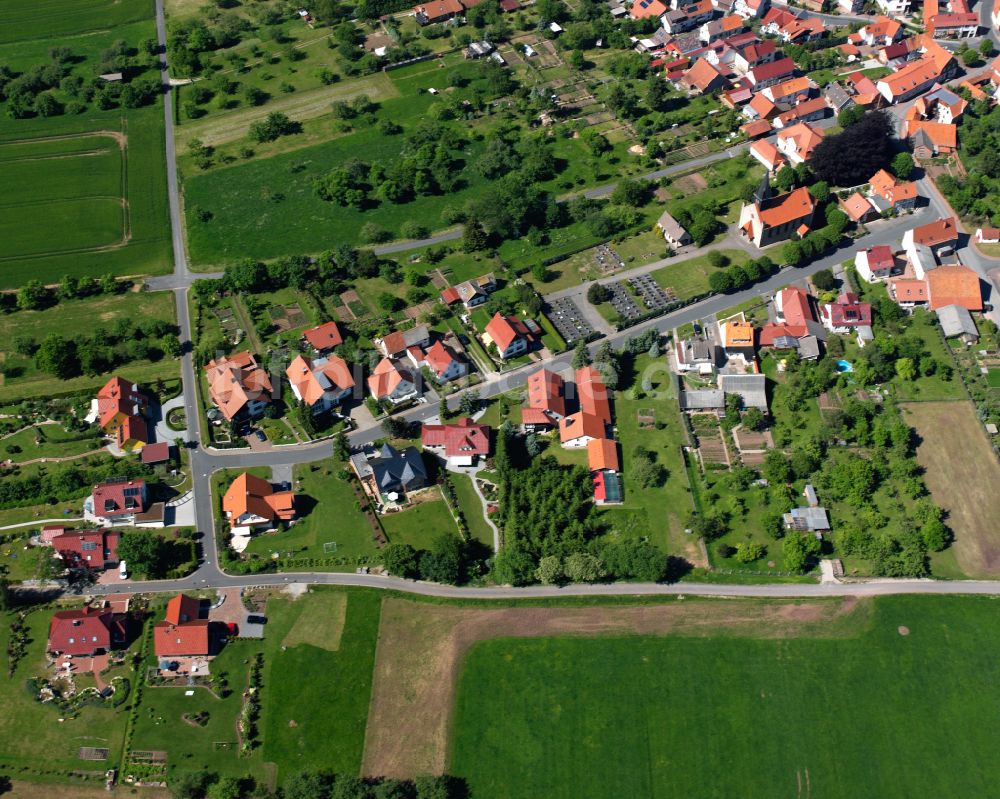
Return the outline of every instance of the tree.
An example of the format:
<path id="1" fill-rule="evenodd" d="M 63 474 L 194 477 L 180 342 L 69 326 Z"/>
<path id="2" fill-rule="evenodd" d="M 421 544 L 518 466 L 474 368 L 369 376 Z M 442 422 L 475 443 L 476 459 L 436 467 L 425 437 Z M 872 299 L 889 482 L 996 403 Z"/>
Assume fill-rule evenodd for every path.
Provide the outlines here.
<path id="1" fill-rule="evenodd" d="M 716 293 L 725 293 L 733 289 L 733 283 L 731 274 L 727 271 L 718 271 L 710 273 L 709 278 L 709 288 Z"/>
<path id="2" fill-rule="evenodd" d="M 419 570 L 421 578 L 429 581 L 452 584 L 457 584 L 462 580 L 464 567 L 464 558 L 463 543 L 454 535 L 445 534 L 436 538 L 432 545 L 431 550 L 423 552 L 419 559 Z"/>
<path id="3" fill-rule="evenodd" d="M 743 414 L 742 423 L 744 427 L 749 430 L 756 431 L 760 430 L 764 425 L 765 421 L 765 417 L 762 411 L 758 408 L 752 407 Z"/>
<path id="4" fill-rule="evenodd" d="M 595 282 L 590 285 L 587 292 L 587 300 L 593 305 L 597 305 L 606 302 L 610 299 L 610 291 L 602 284 Z"/>
<path id="5" fill-rule="evenodd" d="M 80 373 L 80 365 L 76 358 L 75 342 L 65 340 L 57 334 L 51 332 L 42 342 L 36 354 L 36 367 L 41 371 L 51 374 L 60 379 L 67 379 Z"/>
<path id="6" fill-rule="evenodd" d="M 592 361 L 590 355 L 586 342 L 581 338 L 575 346 L 571 364 L 573 369 L 579 369 L 584 367 L 590 365 Z"/>
<path id="7" fill-rule="evenodd" d="M 563 566 L 562 559 L 558 556 L 553 555 L 543 557 L 540 561 L 535 573 L 536 578 L 542 583 L 547 585 L 558 584 L 564 580 L 566 575 Z"/>
<path id="8" fill-rule="evenodd" d="M 478 410 L 480 402 L 480 392 L 476 389 L 470 389 L 463 393 L 459 402 L 459 412 L 465 416 L 472 416 Z"/>
<path id="9" fill-rule="evenodd" d="M 833 186 L 854 186 L 865 182 L 880 169 L 888 168 L 893 157 L 892 124 L 887 114 L 881 111 L 874 111 L 865 114 L 861 119 L 838 134 L 825 137 L 815 148 L 809 162 L 810 167 L 819 179 Z"/>
<path id="10" fill-rule="evenodd" d="M 765 551 L 763 545 L 752 541 L 748 541 L 737 544 L 735 556 L 737 561 L 746 564 L 760 559 L 764 555 Z"/>
<path id="11" fill-rule="evenodd" d="M 390 574 L 401 577 L 409 578 L 417 575 L 417 553 L 411 545 L 404 543 L 391 543 L 382 549 L 383 566 Z"/>
<path id="12" fill-rule="evenodd" d="M 209 787 L 206 795 L 208 799 L 240 799 L 246 795 L 240 779 L 235 777 L 223 777 Z"/>
<path id="13" fill-rule="evenodd" d="M 796 186 L 797 177 L 794 169 L 786 165 L 781 167 L 775 177 L 775 184 L 778 189 L 783 192 L 789 191 Z"/>
<path id="14" fill-rule="evenodd" d="M 269 113 L 264 120 L 260 120 L 251 124 L 248 130 L 248 134 L 251 139 L 260 143 L 273 141 L 282 136 L 301 132 L 301 123 L 291 120 L 288 116 L 281 112 L 274 111 Z"/>
<path id="15" fill-rule="evenodd" d="M 466 252 L 475 252 L 485 249 L 488 243 L 488 238 L 481 222 L 477 219 L 474 218 L 467 220 L 463 230 L 463 250 Z"/>
<path id="16" fill-rule="evenodd" d="M 772 449 L 766 453 L 762 469 L 762 473 L 769 483 L 774 484 L 784 484 L 789 482 L 791 478 L 791 469 L 788 460 L 780 450 Z"/>
<path id="17" fill-rule="evenodd" d="M 568 579 L 574 582 L 595 582 L 605 577 L 607 573 L 601 560 L 595 556 L 584 552 L 576 552 L 567 557 L 565 563 L 565 572 Z"/>
<path id="18" fill-rule="evenodd" d="M 210 773 L 203 772 L 182 772 L 174 774 L 169 781 L 170 796 L 174 799 L 203 799 L 211 778 Z"/>
<path id="19" fill-rule="evenodd" d="M 902 380 L 907 381 L 913 381 L 916 377 L 916 369 L 913 359 L 906 357 L 896 359 L 895 366 L 895 370 L 898 377 Z"/>
<path id="20" fill-rule="evenodd" d="M 23 285 L 17 294 L 17 307 L 21 310 L 38 310 L 45 307 L 50 300 L 51 292 L 38 279 L 32 279 Z"/>
<path id="21" fill-rule="evenodd" d="M 347 462 L 350 456 L 350 448 L 345 431 L 341 430 L 334 439 L 333 450 L 334 457 L 339 461 L 343 463 Z"/>
<path id="22" fill-rule="evenodd" d="M 612 203 L 625 205 L 633 207 L 640 207 L 646 204 L 651 196 L 650 185 L 646 180 L 622 180 L 615 188 L 610 198 Z"/>
<path id="23" fill-rule="evenodd" d="M 728 266 L 730 263 L 730 258 L 720 251 L 717 250 L 713 250 L 708 253 L 707 258 L 709 263 L 712 267 L 720 269 Z"/>
<path id="24" fill-rule="evenodd" d="M 127 562 L 130 570 L 149 576 L 159 576 L 162 570 L 165 551 L 163 540 L 153 533 L 145 530 L 134 530 L 122 535 L 119 540 L 117 551 L 120 560 Z"/>
<path id="25" fill-rule="evenodd" d="M 815 273 L 812 278 L 814 286 L 820 291 L 830 291 L 836 289 L 837 282 L 831 270 L 829 269 L 823 269 Z"/>
<path id="26" fill-rule="evenodd" d="M 838 125 L 843 129 L 849 127 L 862 119 L 865 114 L 865 109 L 860 106 L 852 106 L 843 110 L 838 113 Z"/>
<path id="27" fill-rule="evenodd" d="M 993 44 L 988 36 L 983 38 L 978 47 L 979 54 L 984 58 L 989 58 L 993 53 Z"/>
<path id="28" fill-rule="evenodd" d="M 825 181 L 817 181 L 808 188 L 809 193 L 820 203 L 826 203 L 829 199 L 831 194 L 829 186 Z"/>
<path id="29" fill-rule="evenodd" d="M 333 783 L 332 775 L 313 772 L 301 772 L 291 775 L 284 780 L 282 787 L 282 799 L 327 799 L 330 795 Z"/>
<path id="30" fill-rule="evenodd" d="M 899 152 L 893 159 L 891 165 L 891 170 L 894 175 L 901 180 L 908 180 L 913 172 L 915 164 L 912 155 L 907 152 Z M 983 41 L 989 43 L 988 38 Z"/>
<path id="31" fill-rule="evenodd" d="M 786 570 L 793 572 L 801 572 L 805 571 L 811 560 L 819 554 L 820 544 L 818 540 L 811 535 L 804 535 L 795 531 L 782 539 L 782 551 Z"/>

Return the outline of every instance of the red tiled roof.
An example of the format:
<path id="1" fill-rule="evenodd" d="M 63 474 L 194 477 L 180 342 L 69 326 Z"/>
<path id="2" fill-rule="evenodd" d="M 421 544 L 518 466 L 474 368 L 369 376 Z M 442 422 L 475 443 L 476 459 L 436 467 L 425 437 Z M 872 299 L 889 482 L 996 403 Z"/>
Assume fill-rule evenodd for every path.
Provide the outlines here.
<path id="1" fill-rule="evenodd" d="M 575 377 L 580 407 L 583 412 L 596 417 L 605 423 L 610 424 L 612 418 L 610 408 L 610 393 L 601 379 L 600 374 L 593 366 L 587 366 L 576 370 Z"/>
<path id="2" fill-rule="evenodd" d="M 490 440 L 490 426 L 475 424 L 471 419 L 463 418 L 455 424 L 423 425 L 421 432 L 421 444 L 426 447 L 443 447 L 445 456 L 449 458 L 472 455 L 485 456 L 489 454 Z"/>
<path id="3" fill-rule="evenodd" d="M 566 407 L 564 395 L 564 382 L 561 375 L 543 368 L 530 375 L 527 382 L 528 388 L 528 408 L 552 413 L 560 417 L 565 416 L 566 412 Z M 522 420 L 529 423 L 541 423 L 539 422 L 528 422 L 522 411 Z"/>
<path id="4" fill-rule="evenodd" d="M 608 469 L 614 471 L 620 470 L 617 446 L 617 442 L 611 439 L 603 438 L 594 438 L 587 443 L 588 463 L 590 471 L 598 471 Z"/>
<path id="5" fill-rule="evenodd" d="M 781 324 L 775 323 L 767 323 L 760 329 L 759 346 L 764 347 L 774 346 L 775 340 L 784 337 L 799 338 L 808 334 L 808 328 L 804 325 Z"/>
<path id="6" fill-rule="evenodd" d="M 461 299 L 457 288 L 452 286 L 447 288 L 441 292 L 441 299 L 444 304 L 449 305 L 456 303 Z"/>
<path id="7" fill-rule="evenodd" d="M 861 220 L 866 216 L 874 211 L 874 209 L 869 200 L 858 192 L 854 192 L 850 197 L 840 203 L 845 212 L 853 222 L 857 222 Z"/>
<path id="8" fill-rule="evenodd" d="M 157 464 L 169 460 L 170 454 L 170 444 L 167 442 L 156 442 L 158 443 L 148 444 L 141 450 L 141 461 L 145 464 Z"/>
<path id="9" fill-rule="evenodd" d="M 209 393 L 212 401 L 227 420 L 232 420 L 253 399 L 265 398 L 272 390 L 271 382 L 266 372 L 258 366 L 254 357 L 248 350 L 211 361 L 205 367 L 206 377 L 209 384 Z"/>
<path id="10" fill-rule="evenodd" d="M 809 296 L 805 290 L 797 287 L 787 287 L 780 291 L 782 310 L 782 314 L 787 325 L 804 326 L 807 321 L 815 321 L 815 316 L 810 305 Z"/>
<path id="11" fill-rule="evenodd" d="M 555 418 L 547 414 L 543 409 L 527 407 L 521 409 L 522 421 L 523 424 L 532 425 L 543 425 L 554 426 L 558 423 Z"/>
<path id="12" fill-rule="evenodd" d="M 700 93 L 705 92 L 722 81 L 722 74 L 719 69 L 706 59 L 700 57 L 683 76 L 681 82 L 686 86 L 695 89 Z"/>
<path id="13" fill-rule="evenodd" d="M 605 425 L 599 417 L 581 411 L 563 418 L 559 423 L 561 444 L 583 437 L 600 438 L 606 437 Z"/>
<path id="14" fill-rule="evenodd" d="M 446 346 L 441 341 L 437 341 L 426 351 L 425 360 L 429 369 L 439 377 L 445 373 L 451 365 L 457 359 L 454 353 Z"/>
<path id="15" fill-rule="evenodd" d="M 982 311 L 983 305 L 979 275 L 967 267 L 960 265 L 944 265 L 931 270 L 926 273 L 931 309 L 936 309 L 951 305 L 958 305 L 971 311 Z"/>
<path id="16" fill-rule="evenodd" d="M 303 332 L 303 336 L 311 346 L 318 350 L 322 350 L 335 347 L 342 343 L 342 336 L 336 323 L 332 320 Z"/>
<path id="17" fill-rule="evenodd" d="M 902 302 L 927 302 L 928 298 L 928 286 L 926 280 L 907 279 L 899 278 L 890 281 L 890 293 L 897 303 Z"/>
<path id="18" fill-rule="evenodd" d="M 169 600 L 166 609 L 165 619 L 169 624 L 178 625 L 199 619 L 200 601 L 196 598 L 181 594 L 179 594 Z"/>
<path id="19" fill-rule="evenodd" d="M 210 650 L 209 625 L 208 620 L 198 619 L 198 600 L 179 594 L 169 601 L 165 620 L 154 625 L 154 650 L 157 657 L 208 655 Z"/>
<path id="20" fill-rule="evenodd" d="M 870 326 L 872 321 L 871 305 L 869 303 L 859 302 L 857 295 L 850 293 L 844 293 L 839 296 L 836 301 L 825 306 L 833 327 L 851 327 Z"/>
<path id="21" fill-rule="evenodd" d="M 105 430 L 120 414 L 125 417 L 140 416 L 143 408 L 146 403 L 146 398 L 136 385 L 118 376 L 114 376 L 97 392 L 99 423 Z"/>
<path id="22" fill-rule="evenodd" d="M 100 650 L 110 650 L 114 638 L 120 640 L 124 638 L 124 628 L 120 619 L 116 619 L 112 610 L 95 608 L 88 606 L 80 609 L 55 612 L 51 620 L 48 641 L 48 651 L 73 656 L 93 655 Z"/>
<path id="23" fill-rule="evenodd" d="M 487 325 L 484 332 L 489 336 L 500 352 L 504 352 L 519 336 L 530 338 L 530 334 L 524 322 L 512 316 L 505 316 L 497 312 Z"/>
<path id="24" fill-rule="evenodd" d="M 143 512 L 147 509 L 146 500 L 145 481 L 139 478 L 131 480 L 122 480 L 104 483 L 94 486 L 92 493 L 94 515 L 100 517 L 110 517 Z"/>
<path id="25" fill-rule="evenodd" d="M 957 241 L 958 233 L 954 217 L 940 218 L 933 222 L 913 228 L 912 232 L 914 243 L 934 247 Z"/>
<path id="26" fill-rule="evenodd" d="M 772 128 L 770 122 L 765 119 L 758 119 L 742 126 L 740 129 L 746 135 L 748 139 L 754 139 L 758 137 L 766 135 L 771 132 Z"/>
<path id="27" fill-rule="evenodd" d="M 388 397 L 397 386 L 404 380 L 410 380 L 409 374 L 400 368 L 398 364 L 389 358 L 383 358 L 368 379 L 368 386 L 373 396 L 377 398 Z"/>
<path id="28" fill-rule="evenodd" d="M 295 517 L 294 494 L 290 491 L 276 492 L 271 484 L 263 478 L 244 472 L 235 478 L 222 498 L 222 507 L 232 526 L 239 526 L 241 518 L 249 514 L 273 522 L 277 520 L 289 520 Z"/>
<path id="29" fill-rule="evenodd" d="M 796 69 L 796 65 L 794 61 L 787 57 L 785 57 L 768 63 L 758 65 L 751 70 L 748 74 L 751 78 L 751 82 L 756 84 L 762 81 L 793 74 Z"/>
<path id="30" fill-rule="evenodd" d="M 759 214 L 761 222 L 767 227 L 776 227 L 795 220 L 811 218 L 815 210 L 816 201 L 805 187 L 800 187 L 787 194 L 767 200 L 762 206 Z"/>

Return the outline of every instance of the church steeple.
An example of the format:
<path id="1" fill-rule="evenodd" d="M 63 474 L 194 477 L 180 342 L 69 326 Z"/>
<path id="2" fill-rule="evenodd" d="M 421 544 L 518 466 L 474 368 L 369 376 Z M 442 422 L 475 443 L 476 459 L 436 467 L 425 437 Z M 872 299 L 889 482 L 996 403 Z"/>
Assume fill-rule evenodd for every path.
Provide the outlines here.
<path id="1" fill-rule="evenodd" d="M 765 172 L 762 178 L 761 184 L 758 187 L 753 196 L 753 200 L 755 204 L 760 205 L 766 200 L 771 197 L 771 188 L 770 184 L 769 173 Z"/>

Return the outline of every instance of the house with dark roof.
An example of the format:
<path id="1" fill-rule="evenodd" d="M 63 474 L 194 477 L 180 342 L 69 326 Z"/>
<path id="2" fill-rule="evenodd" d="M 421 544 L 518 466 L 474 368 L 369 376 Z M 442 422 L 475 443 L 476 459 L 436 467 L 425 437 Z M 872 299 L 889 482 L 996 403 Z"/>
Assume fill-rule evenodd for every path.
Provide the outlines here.
<path id="1" fill-rule="evenodd" d="M 947 305 L 937 309 L 936 313 L 943 333 L 946 338 L 957 337 L 967 345 L 975 344 L 979 338 L 978 329 L 968 309 L 959 305 Z"/>
<path id="2" fill-rule="evenodd" d="M 824 303 L 821 308 L 821 320 L 823 324 L 830 332 L 842 334 L 855 332 L 859 332 L 863 328 L 867 328 L 870 333 L 872 321 L 872 310 L 870 304 L 859 300 L 858 296 L 852 292 L 844 292 L 832 303 Z"/>
<path id="3" fill-rule="evenodd" d="M 672 350 L 674 357 L 676 371 L 680 373 L 691 372 L 697 372 L 702 375 L 711 374 L 716 366 L 717 356 L 715 344 L 703 336 L 683 338 L 675 337 L 675 342 Z"/>
<path id="4" fill-rule="evenodd" d="M 88 606 L 80 609 L 58 611 L 54 613 L 50 622 L 47 651 L 61 657 L 88 657 L 105 653 L 122 646 L 126 643 L 127 626 L 124 615 L 114 613 L 111 609 Z"/>
<path id="5" fill-rule="evenodd" d="M 766 376 L 762 374 L 741 374 L 719 373 L 718 378 L 718 389 L 725 394 L 734 394 L 740 397 L 744 408 L 756 408 L 767 413 L 769 408 L 766 390 Z"/>
<path id="6" fill-rule="evenodd" d="M 433 450 L 442 454 L 450 466 L 473 466 L 479 458 L 489 455 L 491 428 L 487 425 L 476 424 L 470 418 L 464 418 L 453 424 L 422 425 L 421 443 L 424 448 Z"/>
<path id="7" fill-rule="evenodd" d="M 416 448 L 411 446 L 400 451 L 388 444 L 384 444 L 376 458 L 364 459 L 367 467 L 366 476 L 373 481 L 375 488 L 379 494 L 386 494 L 412 491 L 427 486 L 428 474 L 420 452 Z"/>

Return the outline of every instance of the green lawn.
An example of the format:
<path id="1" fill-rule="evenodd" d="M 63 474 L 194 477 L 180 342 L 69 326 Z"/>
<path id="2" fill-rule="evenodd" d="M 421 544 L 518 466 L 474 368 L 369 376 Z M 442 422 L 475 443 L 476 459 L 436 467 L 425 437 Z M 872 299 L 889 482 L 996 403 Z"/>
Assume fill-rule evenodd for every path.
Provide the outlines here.
<path id="1" fill-rule="evenodd" d="M 282 641 L 311 598 L 306 597 L 293 601 L 283 598 L 271 599 L 267 605 L 268 618 L 264 673 L 265 693 L 262 726 L 264 733 L 264 759 L 277 764 L 279 784 L 288 774 L 304 769 L 325 770 L 346 774 L 356 774 L 360 771 L 371 688 L 382 597 L 381 592 L 312 587 L 313 592 L 347 595 L 346 615 L 339 643 L 334 652 L 323 641 L 323 647 L 302 643 L 282 649 Z"/>
<path id="2" fill-rule="evenodd" d="M 83 708 L 77 717 L 60 723 L 60 713 L 55 707 L 39 704 L 26 690 L 26 680 L 45 675 L 45 650 L 52 611 L 41 609 L 28 615 L 30 643 L 13 676 L 8 679 L 5 658 L 3 676 L 0 681 L 0 766 L 7 775 L 18 772 L 23 768 L 30 772 L 50 770 L 63 775 L 72 770 L 101 770 L 117 766 L 123 742 L 128 705 L 118 710 L 103 706 Z M 97 763 L 82 761 L 77 757 L 81 745 L 110 748 L 109 760 Z M 0 648 L 6 653 L 10 632 L 11 614 L 0 614 Z M 89 678 L 83 678 L 80 685 L 87 684 Z"/>
<path id="3" fill-rule="evenodd" d="M 482 642 L 471 649 L 459 682 L 449 771 L 466 779 L 474 796 L 599 798 L 625 796 L 741 797 L 812 796 L 845 797 L 990 796 L 1000 773 L 993 751 L 1000 726 L 994 707 L 999 698 L 1000 638 L 994 625 L 995 601 L 989 598 L 896 597 L 873 600 L 874 609 L 798 633 L 791 623 L 784 637 L 769 639 L 723 632 L 701 636 L 505 639 Z"/>
<path id="4" fill-rule="evenodd" d="M 450 476 L 459 506 L 465 516 L 471 537 L 490 547 L 493 547 L 493 531 L 485 521 L 483 505 L 472 484 L 472 478 L 466 475 L 452 472 Z"/>
<path id="5" fill-rule="evenodd" d="M 43 311 L 21 311 L 0 317 L 0 356 L 7 371 L 0 385 L 0 401 L 14 401 L 26 398 L 61 396 L 92 391 L 101 387 L 113 373 L 91 377 L 85 376 L 61 380 L 35 369 L 34 360 L 14 352 L 12 346 L 16 337 L 32 337 L 37 345 L 51 332 L 72 340 L 81 335 L 92 335 L 97 326 L 111 328 L 117 319 L 160 319 L 175 322 L 174 298 L 171 292 L 149 293 L 128 292 L 120 295 L 106 295 L 64 302 Z M 165 356 L 157 362 L 135 361 L 116 368 L 113 372 L 138 383 L 147 385 L 159 379 L 177 378 L 179 370 L 177 361 Z"/>
<path id="6" fill-rule="evenodd" d="M 715 269 L 709 262 L 706 254 L 665 266 L 651 273 L 654 280 L 664 288 L 672 288 L 679 299 L 685 299 L 710 292 L 709 276 Z M 741 264 L 747 260 L 746 254 L 736 250 L 722 249 L 718 250 L 735 264 Z"/>
<path id="7" fill-rule="evenodd" d="M 393 543 L 407 543 L 417 549 L 429 549 L 436 538 L 443 534 L 450 535 L 457 535 L 457 525 L 442 497 L 438 487 L 429 489 L 432 499 L 422 499 L 418 504 L 408 507 L 401 512 L 387 514 L 381 517 L 387 538 Z"/>
<path id="8" fill-rule="evenodd" d="M 163 110 L 159 100 L 143 108 L 99 110 L 96 101 L 86 102 L 82 112 L 16 120 L 0 102 L 0 184 L 18 187 L 0 200 L 0 289 L 15 288 L 33 277 L 52 284 L 66 274 L 78 276 L 161 274 L 172 267 L 167 201 Z M 153 4 L 137 0 L 48 0 L 43 4 L 12 0 L 0 8 L 0 61 L 17 74 L 47 62 L 52 47 L 67 47 L 74 57 L 65 65 L 71 75 L 90 83 L 102 62 L 102 52 L 118 39 L 137 49 L 144 39 L 155 38 Z M 52 92 L 63 106 L 75 100 L 59 87 Z"/>
<path id="9" fill-rule="evenodd" d="M 0 440 L 0 450 L 5 457 L 17 463 L 37 458 L 56 458 L 72 456 L 87 453 L 100 448 L 103 442 L 97 434 L 86 435 L 78 433 L 68 433 L 59 424 L 48 424 L 25 428 L 18 432 Z M 11 448 L 19 448 L 18 452 Z"/>
<path id="10" fill-rule="evenodd" d="M 340 479 L 337 475 L 341 468 L 330 461 L 296 467 L 294 488 L 301 520 L 286 531 L 259 535 L 252 539 L 246 553 L 268 556 L 277 551 L 282 557 L 301 558 L 344 558 L 343 564 L 326 566 L 319 564 L 315 568 L 354 571 L 357 558 L 371 559 L 377 556 L 378 550 L 372 538 L 371 532 L 349 482 Z M 327 542 L 336 542 L 336 552 L 324 553 L 323 546 Z"/>

